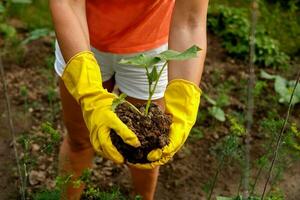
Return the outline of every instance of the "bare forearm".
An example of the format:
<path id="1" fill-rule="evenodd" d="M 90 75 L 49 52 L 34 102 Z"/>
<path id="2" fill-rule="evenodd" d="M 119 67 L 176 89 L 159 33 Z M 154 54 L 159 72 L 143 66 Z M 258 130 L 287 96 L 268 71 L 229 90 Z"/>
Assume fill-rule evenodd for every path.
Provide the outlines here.
<path id="1" fill-rule="evenodd" d="M 72 56 L 81 51 L 90 50 L 88 31 L 85 13 L 85 0 L 50 0 L 50 7 L 51 11 L 57 39 L 59 43 L 65 61 L 68 61 Z"/>
<path id="2" fill-rule="evenodd" d="M 169 70 L 168 72 L 169 80 L 176 79 L 183 79 L 199 84 L 201 79 L 202 71 L 203 73 L 204 64 L 206 53 L 206 34 L 204 34 L 205 30 L 201 30 L 199 26 L 198 30 L 192 30 L 186 29 L 178 30 L 174 30 L 172 34 L 170 35 L 169 48 L 178 51 L 182 51 L 190 47 L 195 44 L 202 49 L 199 54 L 197 58 L 179 62 L 178 61 L 169 63 Z"/>
<path id="3" fill-rule="evenodd" d="M 193 82 L 198 85 L 200 82 L 203 70 L 206 53 L 207 44 L 206 33 L 206 15 L 208 0 L 189 0 L 194 2 L 189 7 L 180 5 L 182 1 L 186 6 L 186 1 L 182 0 L 177 0 L 176 3 L 179 4 L 175 8 L 172 19 L 169 40 L 169 49 L 177 50 L 178 51 L 182 51 L 190 47 L 194 44 L 198 46 L 202 49 L 199 53 L 199 57 L 185 61 L 179 62 L 178 61 L 169 63 L 169 68 L 168 72 L 169 80 L 170 81 L 174 79 L 184 79 Z M 199 7 L 201 8 L 195 10 L 194 7 Z M 197 13 L 192 14 L 193 11 Z"/>

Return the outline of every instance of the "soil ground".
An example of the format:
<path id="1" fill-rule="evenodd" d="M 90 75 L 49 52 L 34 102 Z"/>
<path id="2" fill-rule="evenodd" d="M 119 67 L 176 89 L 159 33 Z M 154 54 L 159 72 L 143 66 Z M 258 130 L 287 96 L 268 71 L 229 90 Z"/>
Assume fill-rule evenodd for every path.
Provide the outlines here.
<path id="1" fill-rule="evenodd" d="M 53 72 L 45 71 L 47 67 L 45 61 L 52 53 L 50 38 L 44 38 L 27 45 L 24 61 L 17 64 L 8 61 L 4 62 L 14 116 L 17 135 L 25 134 L 41 136 L 40 124 L 51 118 L 55 126 L 62 134 L 66 133 L 62 121 L 59 106 L 59 97 L 55 98 L 54 102 L 57 107 L 58 112 L 54 114 L 47 98 L 47 89 L 50 85 L 46 75 Z M 198 200 L 205 199 L 205 194 L 203 188 L 214 175 L 217 165 L 217 161 L 211 153 L 211 147 L 222 137 L 228 133 L 228 126 L 209 118 L 202 124 L 196 125 L 204 127 L 204 136 L 201 140 L 190 137 L 182 150 L 175 156 L 173 161 L 161 168 L 155 199 L 160 200 L 187 200 Z M 206 67 L 200 88 L 213 97 L 216 91 L 214 83 L 222 84 L 226 80 L 231 80 L 235 83 L 234 94 L 230 98 L 230 105 L 228 109 L 241 111 L 246 108 L 238 96 L 240 87 L 244 87 L 241 81 L 247 78 L 247 69 L 244 62 L 232 59 L 224 52 L 218 41 L 213 35 L 209 35 Z M 0 200 L 16 199 L 18 181 L 12 147 L 10 145 L 12 140 L 8 128 L 2 86 L 0 84 L 0 115 Z M 41 151 L 42 147 L 38 142 L 31 142 L 30 155 L 36 158 L 36 164 L 29 169 L 30 179 L 27 191 L 35 191 L 42 188 L 53 188 L 57 167 L 57 148 L 52 154 L 48 155 Z M 94 164 L 92 180 L 102 189 L 108 189 L 115 185 L 119 186 L 124 195 L 131 192 L 131 185 L 128 170 L 126 166 L 115 165 L 109 161 L 96 156 Z M 223 195 L 230 195 L 235 194 L 237 190 L 241 172 L 236 164 L 231 164 L 222 169 L 214 194 Z M 280 184 L 287 200 L 295 200 L 300 199 L 300 162 L 295 162 L 285 171 Z M 24 84 L 28 89 L 29 113 L 23 114 L 24 101 L 20 95 L 19 88 Z M 258 146 L 263 140 L 259 137 L 254 137 L 252 141 L 251 156 L 256 157 L 261 153 Z M 293 110 L 292 117 L 294 121 L 300 122 L 300 108 L 298 104 Z M 256 120 L 264 112 L 257 108 L 255 115 Z M 259 179 L 258 188 L 262 188 L 265 179 Z M 286 106 L 277 110 L 283 117 Z M 289 73 L 291 77 L 295 77 L 295 70 Z M 202 103 L 202 109 L 206 106 Z"/>

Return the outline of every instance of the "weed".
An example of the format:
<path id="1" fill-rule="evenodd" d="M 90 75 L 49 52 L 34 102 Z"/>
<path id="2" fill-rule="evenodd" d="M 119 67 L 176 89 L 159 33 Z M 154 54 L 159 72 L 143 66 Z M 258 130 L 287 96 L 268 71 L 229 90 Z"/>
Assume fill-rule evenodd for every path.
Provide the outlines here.
<path id="1" fill-rule="evenodd" d="M 41 125 L 41 129 L 42 131 L 50 136 L 50 140 L 45 142 L 42 151 L 46 152 L 48 154 L 52 153 L 54 151 L 54 147 L 59 144 L 59 143 L 61 139 L 61 134 L 56 130 L 52 127 L 51 123 L 47 122 Z"/>
<path id="2" fill-rule="evenodd" d="M 223 106 L 227 106 L 229 103 L 229 98 L 227 94 L 223 93 L 222 93 L 218 96 L 217 100 L 215 100 L 211 98 L 206 94 L 203 94 L 204 99 L 210 104 L 211 104 L 211 107 L 208 107 L 208 112 L 211 116 L 220 121 L 223 122 L 227 119 L 225 118 L 225 114 L 224 110 L 222 108 Z"/>
<path id="3" fill-rule="evenodd" d="M 203 132 L 200 128 L 201 127 L 193 127 L 190 134 L 190 137 L 197 139 L 200 139 L 204 137 L 204 133 Z"/>
<path id="4" fill-rule="evenodd" d="M 34 199 L 32 200 L 56 200 L 60 199 L 61 194 L 60 190 L 56 189 L 52 190 L 43 190 L 34 194 L 32 198 Z"/>
<path id="5" fill-rule="evenodd" d="M 210 7 L 208 14 L 208 26 L 212 31 L 223 39 L 223 44 L 224 48 L 228 51 L 228 53 L 239 58 L 246 59 L 249 54 L 249 42 L 250 22 L 248 18 L 248 12 L 246 9 L 229 7 L 218 5 L 219 6 Z M 280 49 L 278 41 L 270 37 L 264 29 L 263 27 L 258 27 L 255 44 L 255 62 L 260 65 L 267 66 L 274 66 L 276 67 L 287 66 L 289 61 L 289 57 L 283 52 Z"/>
<path id="6" fill-rule="evenodd" d="M 279 75 L 272 75 L 262 70 L 260 75 L 262 79 L 263 78 L 269 80 L 274 80 L 274 88 L 275 92 L 279 95 L 279 100 L 278 98 L 279 103 L 283 103 L 288 104 L 290 100 L 291 96 L 293 92 L 293 89 L 296 83 L 296 80 L 288 80 Z M 295 89 L 295 93 L 292 100 L 291 104 L 293 105 L 299 103 L 300 103 L 300 85 L 298 85 Z"/>
<path id="7" fill-rule="evenodd" d="M 19 89 L 20 96 L 21 96 L 24 103 L 24 112 L 25 114 L 28 110 L 28 91 L 27 87 L 23 85 L 23 87 L 22 85 Z"/>

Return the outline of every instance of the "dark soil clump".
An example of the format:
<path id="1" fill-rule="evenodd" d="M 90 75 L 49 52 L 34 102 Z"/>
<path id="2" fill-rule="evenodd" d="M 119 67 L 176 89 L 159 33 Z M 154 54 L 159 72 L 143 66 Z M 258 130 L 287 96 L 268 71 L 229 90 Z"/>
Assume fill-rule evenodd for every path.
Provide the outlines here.
<path id="1" fill-rule="evenodd" d="M 165 114 L 161 111 L 157 105 L 151 103 L 148 116 L 144 116 L 139 113 L 126 103 L 121 103 L 123 104 L 118 105 L 115 111 L 119 118 L 136 134 L 138 138 L 141 143 L 141 147 L 135 148 L 129 145 L 124 143 L 122 139 L 117 135 L 115 131 L 111 130 L 111 136 L 112 142 L 128 162 L 133 163 L 149 163 L 147 156 L 150 151 L 157 148 L 161 148 L 169 143 L 169 133 L 171 122 L 171 116 Z M 145 105 L 138 105 L 136 106 L 143 114 L 145 109 Z"/>

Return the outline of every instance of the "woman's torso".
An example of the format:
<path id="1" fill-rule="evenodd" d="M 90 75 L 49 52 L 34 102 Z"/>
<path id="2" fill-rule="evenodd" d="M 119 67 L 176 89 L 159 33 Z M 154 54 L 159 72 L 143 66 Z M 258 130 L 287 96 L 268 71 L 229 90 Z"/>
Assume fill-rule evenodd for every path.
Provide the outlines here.
<path id="1" fill-rule="evenodd" d="M 133 53 L 147 50 L 155 48 L 166 43 L 168 39 L 170 22 L 175 0 L 87 0 L 87 17 L 90 35 L 91 45 L 101 51 L 116 53 Z"/>

